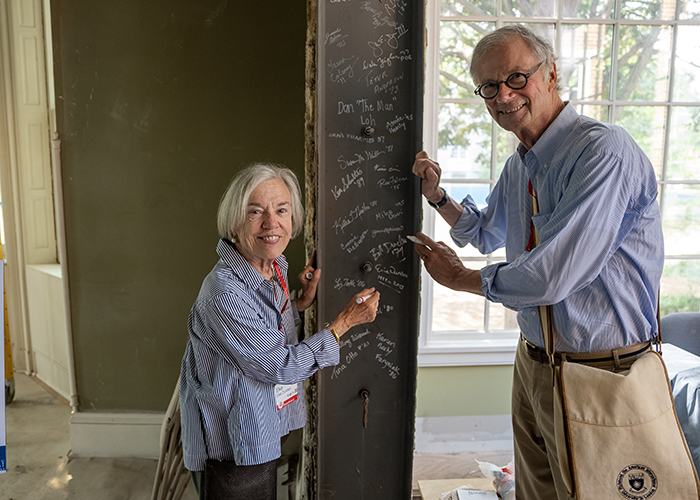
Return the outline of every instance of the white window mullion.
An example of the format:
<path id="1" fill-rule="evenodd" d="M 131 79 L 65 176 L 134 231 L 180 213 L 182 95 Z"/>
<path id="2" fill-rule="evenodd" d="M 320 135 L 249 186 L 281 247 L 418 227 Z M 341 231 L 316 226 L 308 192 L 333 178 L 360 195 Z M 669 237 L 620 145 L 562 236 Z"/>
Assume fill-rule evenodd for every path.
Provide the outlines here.
<path id="1" fill-rule="evenodd" d="M 440 1 L 428 1 L 426 9 L 426 35 L 427 39 L 426 52 L 425 86 L 423 132 L 423 149 L 433 158 L 437 155 L 438 143 L 439 87 L 440 43 Z M 429 345 L 432 320 L 433 280 L 421 265 L 421 290 L 422 297 L 419 342 L 419 350 L 424 349 Z M 426 200 L 422 196 L 423 216 L 423 231 L 432 237 L 434 235 L 435 211 L 428 205 Z"/>

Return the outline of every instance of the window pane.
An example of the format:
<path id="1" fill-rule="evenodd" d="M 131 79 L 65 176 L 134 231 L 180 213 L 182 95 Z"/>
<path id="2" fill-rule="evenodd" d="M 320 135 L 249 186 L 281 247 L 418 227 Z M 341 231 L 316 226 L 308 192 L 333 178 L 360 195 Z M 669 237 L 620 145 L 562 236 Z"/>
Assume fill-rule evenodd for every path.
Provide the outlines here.
<path id="1" fill-rule="evenodd" d="M 575 106 L 579 114 L 593 118 L 601 122 L 608 123 L 610 122 L 610 107 L 606 106 L 590 105 L 582 104 Z"/>
<path id="2" fill-rule="evenodd" d="M 497 127 L 497 163 L 496 167 L 497 177 L 501 174 L 506 160 L 516 151 L 520 142 L 514 133 L 505 130 L 500 127 Z"/>
<path id="3" fill-rule="evenodd" d="M 667 169 L 667 180 L 700 180 L 700 107 L 674 107 L 672 111 L 671 130 L 669 141 L 669 155 Z"/>
<path id="4" fill-rule="evenodd" d="M 679 312 L 696 312 L 700 311 L 700 260 L 684 260 L 666 259 L 661 282 L 661 296 L 660 300 L 661 304 L 660 311 L 662 316 L 672 313 Z"/>
<path id="5" fill-rule="evenodd" d="M 526 26 L 532 30 L 532 31 L 546 39 L 551 43 L 554 48 L 556 46 L 555 41 L 556 28 L 555 24 L 549 23 L 527 23 L 524 22 L 520 23 L 503 23 L 506 24 L 522 24 Z"/>
<path id="6" fill-rule="evenodd" d="M 452 199 L 461 202 L 469 193 L 472 197 L 480 210 L 486 207 L 486 198 L 490 193 L 490 184 L 452 184 L 443 182 L 441 185 Z M 484 256 L 472 245 L 468 245 L 463 248 L 459 248 L 453 241 L 449 233 L 450 227 L 440 216 L 435 215 L 434 235 L 433 239 L 437 241 L 442 241 L 455 250 L 458 255 L 462 258 L 480 259 Z M 505 261 L 505 249 L 502 248 L 495 251 L 492 255 L 494 261 Z M 467 267 L 475 268 L 470 262 L 466 262 Z"/>
<path id="7" fill-rule="evenodd" d="M 620 27 L 621 38 L 619 48 L 618 67 L 617 99 L 623 101 L 666 101 L 668 90 L 668 77 L 670 69 L 670 57 L 672 29 L 668 26 L 628 25 Z"/>
<path id="8" fill-rule="evenodd" d="M 663 222 L 665 255 L 700 255 L 700 185 L 682 185 L 670 184 L 665 186 L 663 213 Z"/>
<path id="9" fill-rule="evenodd" d="M 453 241 L 449 233 L 450 227 L 442 218 L 436 214 L 435 217 L 435 222 L 433 239 L 436 241 L 442 241 L 450 247 L 453 248 L 460 257 L 481 257 L 480 253 L 473 246 L 468 245 L 463 248 L 459 248 Z"/>
<path id="10" fill-rule="evenodd" d="M 503 0 L 502 7 L 502 12 L 504 16 L 523 17 L 551 17 L 555 16 L 555 8 L 556 2 L 553 0 L 523 0 L 519 1 L 507 0 Z"/>
<path id="11" fill-rule="evenodd" d="M 494 259 L 492 263 L 499 262 L 505 262 L 506 260 L 505 247 L 497 250 L 491 254 L 493 258 Z"/>
<path id="12" fill-rule="evenodd" d="M 622 0 L 621 7 L 622 19 L 633 19 L 643 21 L 653 19 L 675 19 L 675 2 L 667 0 Z"/>
<path id="13" fill-rule="evenodd" d="M 680 19 L 685 20 L 696 19 L 700 19 L 700 0 L 680 0 L 681 2 Z"/>
<path id="14" fill-rule="evenodd" d="M 464 331 L 484 331 L 484 316 L 485 298 L 476 295 L 452 290 L 435 283 L 433 287 L 433 308 L 432 331 Z"/>
<path id="15" fill-rule="evenodd" d="M 700 311 L 700 260 L 676 259 L 672 256 L 700 256 L 700 185 L 677 183 L 700 180 L 700 106 L 679 106 L 674 103 L 700 103 L 700 0 L 678 0 L 678 18 L 687 23 L 673 26 L 647 24 L 657 22 L 666 23 L 675 18 L 676 0 L 561 0 L 504 0 L 499 4 L 494 0 L 442 0 L 441 7 L 442 16 L 503 16 L 500 24 L 523 23 L 556 45 L 558 77 L 562 86 L 562 99 L 572 101 L 578 112 L 598 120 L 623 126 L 637 142 L 650 159 L 663 189 L 663 218 L 666 258 L 662 286 L 662 314 L 689 310 Z M 437 159 L 443 169 L 443 186 L 452 198 L 459 201 L 469 192 L 481 209 L 508 157 L 515 152 L 519 142 L 515 135 L 495 126 L 483 103 L 474 99 L 474 86 L 468 71 L 474 45 L 487 33 L 495 29 L 496 23 L 445 20 L 441 21 L 440 45 L 439 135 Z M 449 332 L 517 330 L 516 314 L 499 304 L 485 302 L 483 298 L 449 290 L 435 284 L 433 301 L 434 329 L 445 339 L 452 338 Z M 502 249 L 490 257 L 483 256 L 471 246 L 459 250 L 452 242 L 447 224 L 437 215 L 434 226 L 436 239 L 444 241 L 454 248 L 467 267 L 475 269 L 504 257 Z M 563 30 L 558 38 L 555 23 L 542 20 L 557 17 L 569 20 L 558 23 Z M 457 99 L 468 100 L 469 104 L 443 102 Z M 611 105 L 600 105 L 590 101 L 612 101 Z M 671 62 L 673 66 L 673 88 L 670 87 Z M 491 178 L 495 154 L 495 178 Z"/>
<path id="16" fill-rule="evenodd" d="M 463 178 L 478 179 L 486 179 L 490 178 L 491 152 L 491 118 L 483 104 L 471 104 L 454 103 L 450 104 L 441 104 L 439 108 L 438 123 L 439 130 L 438 139 L 438 159 L 445 179 Z"/>
<path id="17" fill-rule="evenodd" d="M 441 3 L 441 15 L 468 15 L 472 16 L 495 15 L 496 11 L 496 4 L 495 0 L 476 0 L 472 2 L 468 2 L 464 0 L 443 0 Z"/>
<path id="18" fill-rule="evenodd" d="M 495 23 L 468 23 L 457 21 L 442 21 L 440 27 L 440 74 L 439 79 L 440 87 L 439 96 L 447 98 L 475 98 L 473 82 L 469 74 L 469 68 L 473 48 L 482 37 L 495 28 Z"/>
<path id="19" fill-rule="evenodd" d="M 515 311 L 505 308 L 502 304 L 490 302 L 489 305 L 489 320 L 488 331 L 505 330 L 518 329 L 517 318 L 517 314 Z"/>
<path id="20" fill-rule="evenodd" d="M 452 199 L 461 202 L 468 194 L 472 196 L 479 209 L 483 209 L 486 205 L 486 198 L 490 192 L 490 184 L 452 184 L 444 182 L 441 185 Z M 483 257 L 481 253 L 471 245 L 461 248 L 454 244 L 449 233 L 450 227 L 440 216 L 435 215 L 434 238 L 437 241 L 443 241 L 455 250 L 460 257 L 467 257 L 476 258 Z"/>
<path id="21" fill-rule="evenodd" d="M 696 102 L 700 101 L 700 26 L 678 26 L 678 32 L 676 50 L 674 84 L 673 101 Z"/>
<path id="22" fill-rule="evenodd" d="M 441 185 L 447 192 L 450 197 L 456 201 L 460 202 L 470 194 L 480 210 L 486 207 L 486 199 L 490 193 L 490 185 L 487 183 L 459 184 L 443 183 Z"/>
<path id="23" fill-rule="evenodd" d="M 563 25 L 560 58 L 561 64 L 558 77 L 563 86 L 562 96 L 566 99 L 577 100 L 581 99 L 600 100 L 608 100 L 610 96 L 611 57 L 614 29 L 613 25 L 594 24 L 590 25 Z"/>
<path id="24" fill-rule="evenodd" d="M 658 178 L 660 178 L 662 170 L 665 132 L 665 124 L 667 107 L 662 106 L 623 106 L 616 108 L 614 123 L 622 126 L 634 139 L 651 161 Z"/>
<path id="25" fill-rule="evenodd" d="M 613 15 L 615 4 L 615 0 L 584 0 L 580 2 L 570 2 L 564 1 L 562 4 L 562 17 L 575 17 L 592 19 L 595 18 L 603 18 L 608 19 L 613 17 Z"/>

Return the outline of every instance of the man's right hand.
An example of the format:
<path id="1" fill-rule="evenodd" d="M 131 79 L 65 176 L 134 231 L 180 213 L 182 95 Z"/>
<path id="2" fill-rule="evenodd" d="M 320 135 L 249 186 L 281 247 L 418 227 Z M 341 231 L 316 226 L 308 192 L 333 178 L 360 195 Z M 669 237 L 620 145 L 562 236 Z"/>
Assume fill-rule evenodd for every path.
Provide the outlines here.
<path id="1" fill-rule="evenodd" d="M 455 251 L 444 243 L 435 241 L 421 232 L 415 234 L 424 245 L 416 244 L 415 249 L 421 259 L 426 270 L 435 281 L 448 288 L 458 291 L 463 291 L 483 296 L 484 294 L 481 288 L 482 282 L 480 271 L 466 268 Z"/>
<path id="2" fill-rule="evenodd" d="M 441 175 L 441 170 L 438 163 L 430 159 L 426 151 L 421 151 L 416 155 L 416 159 L 412 168 L 414 174 L 422 179 L 421 186 L 422 193 L 430 202 L 437 203 L 443 198 L 444 192 L 439 186 Z"/>

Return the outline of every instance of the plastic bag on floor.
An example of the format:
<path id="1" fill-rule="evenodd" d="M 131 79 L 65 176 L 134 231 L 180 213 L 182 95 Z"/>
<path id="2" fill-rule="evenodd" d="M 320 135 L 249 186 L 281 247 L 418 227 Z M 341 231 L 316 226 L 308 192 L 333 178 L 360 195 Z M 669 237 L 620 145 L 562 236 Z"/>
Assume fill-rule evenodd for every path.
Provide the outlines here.
<path id="1" fill-rule="evenodd" d="M 492 481 L 498 495 L 503 500 L 515 500 L 515 479 L 514 462 L 512 461 L 504 467 L 499 467 L 491 463 L 477 461 L 479 468 L 486 478 Z"/>

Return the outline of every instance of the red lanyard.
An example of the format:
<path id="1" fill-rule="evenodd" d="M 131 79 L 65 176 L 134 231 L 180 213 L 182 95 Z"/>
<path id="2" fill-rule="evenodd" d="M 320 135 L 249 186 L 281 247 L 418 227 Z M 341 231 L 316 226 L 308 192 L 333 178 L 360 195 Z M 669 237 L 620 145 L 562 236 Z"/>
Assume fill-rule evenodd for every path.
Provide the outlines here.
<path id="1" fill-rule="evenodd" d="M 287 299 L 280 313 L 283 314 L 286 309 L 289 302 L 289 295 L 286 283 L 284 280 L 279 267 L 276 261 L 274 261 L 273 264 L 274 269 L 280 283 Z M 284 332 L 282 326 L 280 326 L 280 330 L 284 336 Z"/>
<path id="2" fill-rule="evenodd" d="M 529 241 L 525 250 L 530 252 L 535 246 L 535 228 L 531 217 L 530 226 L 531 231 Z M 531 182 L 529 179 L 528 184 L 528 190 L 530 195 L 536 199 L 537 199 L 536 193 L 535 193 Z"/>

